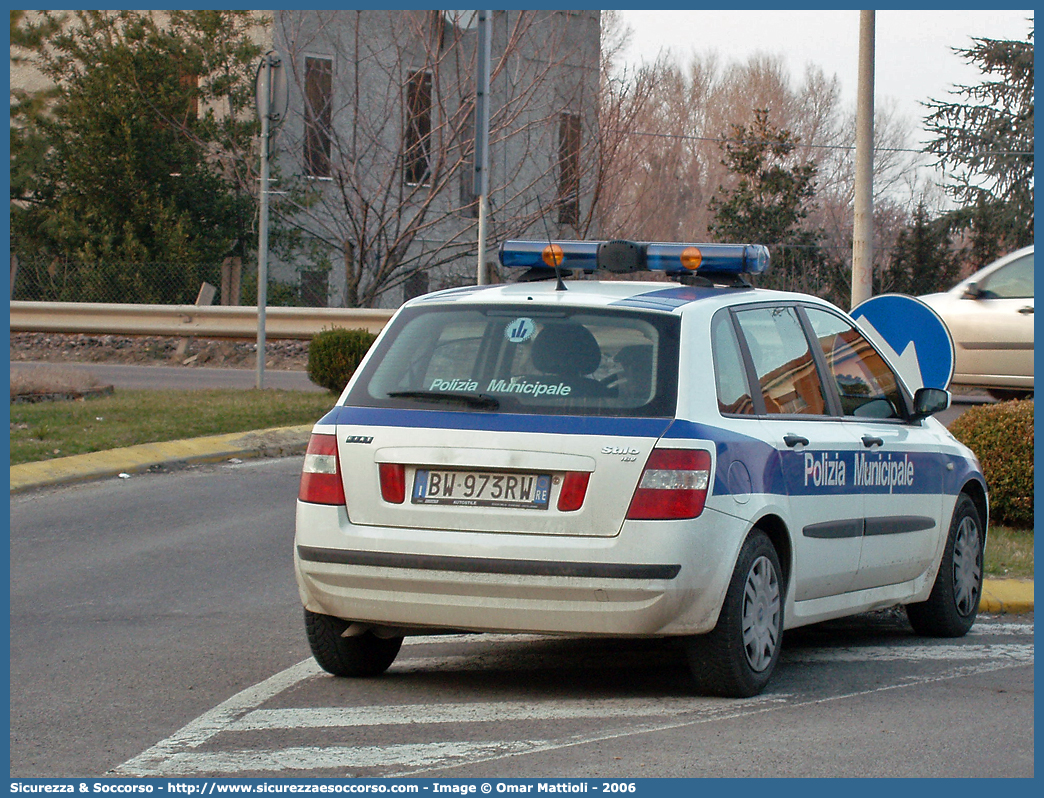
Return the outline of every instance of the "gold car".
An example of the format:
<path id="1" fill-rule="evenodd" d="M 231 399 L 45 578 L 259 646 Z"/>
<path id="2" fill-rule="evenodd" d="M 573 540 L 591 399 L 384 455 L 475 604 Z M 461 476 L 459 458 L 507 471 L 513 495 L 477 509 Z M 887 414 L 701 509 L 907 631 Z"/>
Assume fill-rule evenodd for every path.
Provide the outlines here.
<path id="1" fill-rule="evenodd" d="M 955 367 L 951 385 L 983 387 L 998 398 L 1003 399 L 1032 395 L 1034 366 L 1034 247 L 1030 246 L 1008 255 L 977 272 L 947 292 L 919 297 L 942 317 L 953 339 L 955 351 Z"/>

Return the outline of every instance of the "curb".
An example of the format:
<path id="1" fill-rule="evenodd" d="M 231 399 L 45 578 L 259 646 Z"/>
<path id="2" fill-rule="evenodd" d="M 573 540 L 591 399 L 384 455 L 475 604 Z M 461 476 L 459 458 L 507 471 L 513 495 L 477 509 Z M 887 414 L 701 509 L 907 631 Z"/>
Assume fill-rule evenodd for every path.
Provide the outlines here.
<path id="1" fill-rule="evenodd" d="M 312 425 L 300 425 L 166 442 L 143 444 L 129 447 L 12 466 L 10 470 L 10 491 L 12 495 L 37 488 L 56 486 L 117 476 L 122 473 L 131 474 L 144 472 L 157 466 L 211 463 L 237 458 L 243 459 L 300 455 L 305 451 Z"/>
<path id="2" fill-rule="evenodd" d="M 212 463 L 237 458 L 244 459 L 303 455 L 313 425 L 301 425 L 167 442 L 147 444 L 14 466 L 10 470 L 12 495 L 38 488 L 83 482 L 126 474 L 141 473 L 158 466 Z M 986 578 L 983 584 L 980 611 L 984 613 L 1022 614 L 1034 612 L 1034 580 Z"/>
<path id="3" fill-rule="evenodd" d="M 1018 579 L 992 579 L 988 578 L 984 580 L 980 606 L 980 611 L 986 613 L 1017 614 L 1030 613 L 1034 611 L 1034 580 Z"/>

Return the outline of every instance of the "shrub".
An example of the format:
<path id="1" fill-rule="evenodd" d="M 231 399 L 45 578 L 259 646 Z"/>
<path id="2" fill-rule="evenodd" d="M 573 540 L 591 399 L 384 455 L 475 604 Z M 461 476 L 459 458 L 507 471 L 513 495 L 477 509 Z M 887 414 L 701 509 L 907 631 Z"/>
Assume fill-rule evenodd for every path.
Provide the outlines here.
<path id="1" fill-rule="evenodd" d="M 312 382 L 334 393 L 340 393 L 349 380 L 376 337 L 374 334 L 362 329 L 332 329 L 322 331 L 313 336 L 309 348 L 307 372 Z"/>
<path id="2" fill-rule="evenodd" d="M 974 407 L 962 414 L 950 426 L 951 433 L 975 452 L 981 463 L 990 492 L 991 520 L 1022 528 L 1032 528 L 1034 507 L 1034 413 L 1032 400 L 1021 400 Z"/>

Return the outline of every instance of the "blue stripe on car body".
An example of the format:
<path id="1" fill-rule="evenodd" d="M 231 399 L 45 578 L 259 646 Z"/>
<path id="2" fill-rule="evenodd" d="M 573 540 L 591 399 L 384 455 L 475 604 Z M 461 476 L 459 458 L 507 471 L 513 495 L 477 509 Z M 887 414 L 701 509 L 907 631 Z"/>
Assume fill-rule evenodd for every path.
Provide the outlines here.
<path id="1" fill-rule="evenodd" d="M 943 493 L 955 496 L 969 479 L 982 478 L 969 462 L 959 457 L 927 452 L 863 452 L 852 450 L 813 450 L 781 452 L 767 442 L 728 429 L 681 419 L 506 414 L 339 406 L 332 409 L 319 423 L 331 425 L 411 427 L 479 431 L 652 438 L 672 441 L 699 440 L 714 442 L 717 462 L 713 495 L 731 495 L 726 474 L 733 462 L 741 462 L 750 474 L 752 493 L 804 496 L 901 493 L 908 495 Z M 946 463 L 953 463 L 953 470 L 946 469 Z"/>

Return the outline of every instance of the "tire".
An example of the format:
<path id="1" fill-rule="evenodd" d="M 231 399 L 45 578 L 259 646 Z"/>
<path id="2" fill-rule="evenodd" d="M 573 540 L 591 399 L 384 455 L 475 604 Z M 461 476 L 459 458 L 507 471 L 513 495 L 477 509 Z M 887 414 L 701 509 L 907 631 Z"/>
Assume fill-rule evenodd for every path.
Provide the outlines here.
<path id="1" fill-rule="evenodd" d="M 983 554 L 985 538 L 982 519 L 976 506 L 968 495 L 962 493 L 958 498 L 949 530 L 947 542 L 931 594 L 926 601 L 907 605 L 906 610 L 909 621 L 918 634 L 935 637 L 962 637 L 969 631 L 974 623 L 980 603 L 983 578 Z"/>
<path id="2" fill-rule="evenodd" d="M 372 677 L 382 674 L 395 659 L 403 641 L 403 637 L 381 638 L 368 631 L 352 637 L 343 637 L 343 633 L 352 622 L 331 616 L 311 612 L 305 609 L 305 623 L 307 636 L 314 658 L 323 669 L 338 677 Z"/>
<path id="3" fill-rule="evenodd" d="M 730 697 L 749 697 L 759 694 L 769 681 L 779 657 L 783 633 L 784 589 L 778 557 L 774 547 L 765 534 L 754 529 L 743 545 L 723 603 L 715 629 L 707 634 L 691 638 L 687 641 L 686 650 L 690 669 L 700 693 Z"/>

